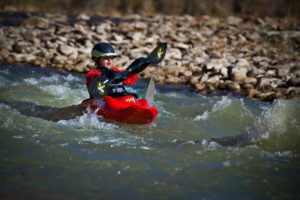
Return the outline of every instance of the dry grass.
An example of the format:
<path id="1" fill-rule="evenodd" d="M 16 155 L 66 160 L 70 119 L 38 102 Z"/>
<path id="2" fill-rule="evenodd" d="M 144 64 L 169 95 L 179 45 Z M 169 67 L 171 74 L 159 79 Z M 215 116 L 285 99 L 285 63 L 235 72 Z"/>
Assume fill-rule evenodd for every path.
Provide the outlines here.
<path id="1" fill-rule="evenodd" d="M 296 0 L 190 0 L 186 1 L 178 0 L 149 0 L 145 1 L 139 0 L 84 0 L 86 1 L 78 0 L 42 0 L 44 1 L 36 0 L 0 0 L 0 6 L 1 10 L 9 9 L 13 8 L 17 10 L 28 11 L 57 12 L 67 12 L 76 13 L 83 12 L 91 14 L 99 13 L 107 15 L 122 15 L 131 13 L 148 14 L 156 14 L 156 13 L 172 15 L 177 15 L 188 14 L 197 16 L 198 15 L 210 15 L 223 17 L 230 15 L 238 15 L 258 17 L 276 17 L 300 20 L 300 1 Z"/>

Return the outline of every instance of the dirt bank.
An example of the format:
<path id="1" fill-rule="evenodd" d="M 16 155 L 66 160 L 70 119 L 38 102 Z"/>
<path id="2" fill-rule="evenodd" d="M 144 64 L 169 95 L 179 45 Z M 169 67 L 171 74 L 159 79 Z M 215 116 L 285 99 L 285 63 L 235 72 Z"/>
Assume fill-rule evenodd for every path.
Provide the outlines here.
<path id="1" fill-rule="evenodd" d="M 126 67 L 136 58 L 147 55 L 159 42 L 167 42 L 169 47 L 166 57 L 158 71 L 155 78 L 158 83 L 184 84 L 193 86 L 197 92 L 207 93 L 224 90 L 240 93 L 246 96 L 263 100 L 272 100 L 278 98 L 292 98 L 300 96 L 300 24 L 287 22 L 283 20 L 267 18 L 263 19 L 259 18 L 254 19 L 233 17 L 219 18 L 207 16 L 194 17 L 190 16 L 173 16 L 157 15 L 153 16 L 127 15 L 121 18 L 113 18 L 95 15 L 91 16 L 83 14 L 72 16 L 68 15 L 44 13 L 17 13 L 1 12 L 0 17 L 0 45 L 1 49 L 0 56 L 1 62 L 33 64 L 44 67 L 52 67 L 70 71 L 85 72 L 92 63 L 90 57 L 90 51 L 94 44 L 101 41 L 107 41 L 113 44 L 121 56 L 116 63 L 120 66 Z M 145 78 L 152 76 L 155 67 L 151 66 L 140 75 Z"/>

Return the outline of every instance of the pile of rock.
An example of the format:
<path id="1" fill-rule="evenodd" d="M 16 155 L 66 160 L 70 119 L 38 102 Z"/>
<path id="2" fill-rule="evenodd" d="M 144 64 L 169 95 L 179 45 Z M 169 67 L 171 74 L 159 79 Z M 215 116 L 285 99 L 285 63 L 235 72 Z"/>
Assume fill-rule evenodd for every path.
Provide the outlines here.
<path id="1" fill-rule="evenodd" d="M 82 14 L 77 16 L 70 16 L 58 14 L 28 14 L 16 23 L 1 25 L 0 32 L 1 62 L 34 64 L 43 67 L 53 67 L 69 71 L 85 72 L 91 63 L 90 52 L 94 44 L 101 41 L 107 41 L 113 44 L 120 54 L 116 64 L 126 67 L 136 58 L 147 55 L 160 41 L 167 42 L 169 46 L 166 57 L 159 68 L 153 67 L 147 68 L 141 75 L 145 78 L 151 77 L 155 69 L 155 80 L 160 83 L 185 84 L 193 86 L 197 92 L 205 93 L 226 90 L 243 94 L 249 97 L 264 100 L 272 100 L 276 98 L 300 97 L 300 27 L 298 23 L 290 23 L 275 19 L 251 19 L 232 17 L 222 19 L 206 16 L 199 17 L 185 16 L 151 16 L 130 15 L 119 18 L 109 18 L 101 16 L 90 16 Z"/>

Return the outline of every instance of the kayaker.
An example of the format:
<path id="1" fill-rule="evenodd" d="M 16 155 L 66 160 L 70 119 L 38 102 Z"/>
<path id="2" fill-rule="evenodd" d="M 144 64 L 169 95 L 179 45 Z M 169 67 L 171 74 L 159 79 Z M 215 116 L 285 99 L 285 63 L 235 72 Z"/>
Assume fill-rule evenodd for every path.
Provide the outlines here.
<path id="1" fill-rule="evenodd" d="M 86 82 L 90 96 L 90 98 L 83 101 L 79 106 L 83 108 L 89 107 L 97 113 L 105 118 L 127 123 L 138 124 L 147 124 L 152 122 L 158 115 L 158 109 L 150 105 L 146 98 L 139 99 L 136 94 L 128 93 L 123 85 L 131 85 L 136 83 L 138 79 L 138 74 L 151 64 L 157 64 L 162 61 L 165 55 L 167 47 L 167 43 L 159 43 L 155 49 L 146 57 L 141 57 L 134 60 L 123 72 L 113 65 L 113 61 L 117 55 L 113 47 L 107 43 L 98 43 L 93 48 L 91 53 L 92 58 L 95 62 L 94 68 L 90 70 L 86 73 Z"/>
<path id="2" fill-rule="evenodd" d="M 124 96 L 128 93 L 123 85 L 132 85 L 136 83 L 138 79 L 138 74 L 134 72 L 129 73 L 125 73 L 125 71 L 121 70 L 114 65 L 114 60 L 117 56 L 117 55 L 112 45 L 108 43 L 101 42 L 96 44 L 93 48 L 91 52 L 91 56 L 95 63 L 94 68 L 90 69 L 86 74 L 86 84 L 89 89 L 91 85 L 96 78 L 101 76 L 105 76 L 109 79 L 113 79 L 115 83 L 110 83 L 109 90 L 107 95 L 115 97 L 120 96 Z M 89 90 L 90 98 L 93 98 L 92 94 Z M 136 94 L 130 94 L 136 96 Z"/>

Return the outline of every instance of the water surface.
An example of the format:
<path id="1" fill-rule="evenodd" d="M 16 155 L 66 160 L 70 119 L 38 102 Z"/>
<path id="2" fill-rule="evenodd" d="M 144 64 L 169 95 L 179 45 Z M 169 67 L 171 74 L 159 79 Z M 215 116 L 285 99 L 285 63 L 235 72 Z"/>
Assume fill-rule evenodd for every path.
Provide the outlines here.
<path id="1" fill-rule="evenodd" d="M 62 112 L 62 120 L 54 121 L 45 119 L 43 113 L 78 104 L 88 97 L 83 74 L 59 72 L 51 69 L 2 65 L 0 69 L 0 195 L 1 199 L 29 199 L 33 198 L 48 199 L 295 199 L 300 197 L 298 189 L 300 167 L 300 101 L 296 99 L 292 100 L 278 100 L 272 103 L 268 103 L 232 96 L 208 96 L 192 93 L 189 88 L 164 85 L 157 86 L 154 101 L 160 112 L 156 121 L 149 125 L 129 125 L 105 120 L 91 112 L 67 120 L 69 111 Z M 130 90 L 144 97 L 146 90 L 147 82 L 140 82 Z M 235 139 L 229 146 L 223 146 L 211 141 L 211 138 L 225 138 Z M 244 134 L 248 137 L 239 137 Z"/>

